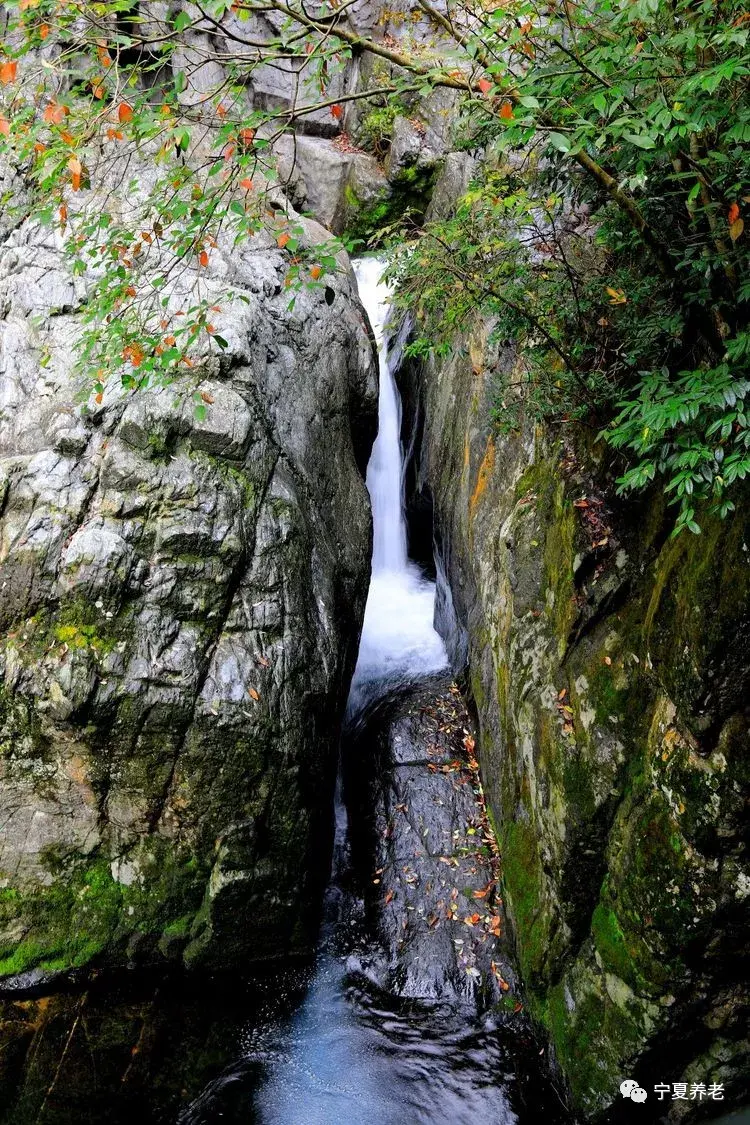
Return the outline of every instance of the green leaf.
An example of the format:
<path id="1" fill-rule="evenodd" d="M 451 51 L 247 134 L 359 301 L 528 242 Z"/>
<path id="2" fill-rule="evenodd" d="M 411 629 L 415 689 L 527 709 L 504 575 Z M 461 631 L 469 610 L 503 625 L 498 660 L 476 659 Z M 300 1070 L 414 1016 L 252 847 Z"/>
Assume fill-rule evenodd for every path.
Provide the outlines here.
<path id="1" fill-rule="evenodd" d="M 557 132 L 550 132 L 548 135 L 548 142 L 563 153 L 567 153 L 571 147 L 569 139 L 565 136 Z"/>
<path id="2" fill-rule="evenodd" d="M 642 134 L 627 133 L 623 135 L 623 139 L 640 148 L 646 150 L 652 149 L 656 147 L 656 143 L 649 135 Z"/>

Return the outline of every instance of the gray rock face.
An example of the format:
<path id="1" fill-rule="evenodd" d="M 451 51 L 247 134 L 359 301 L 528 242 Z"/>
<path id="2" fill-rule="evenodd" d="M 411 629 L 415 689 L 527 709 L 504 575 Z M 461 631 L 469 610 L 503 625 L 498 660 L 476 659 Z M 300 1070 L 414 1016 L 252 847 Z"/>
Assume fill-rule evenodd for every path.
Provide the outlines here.
<path id="1" fill-rule="evenodd" d="M 290 198 L 296 200 L 333 234 L 342 234 L 357 207 L 368 207 L 391 193 L 388 180 L 375 158 L 363 152 L 338 148 L 331 140 L 312 136 L 293 136 L 287 133 L 274 145 L 277 154 L 280 180 Z"/>
<path id="2" fill-rule="evenodd" d="M 81 964 L 102 951 L 116 959 L 184 954 L 188 962 L 208 957 L 230 963 L 306 947 L 314 920 L 316 874 L 324 864 L 337 731 L 356 649 L 369 569 L 370 515 L 363 475 L 375 424 L 376 372 L 366 321 L 345 268 L 328 288 L 303 291 L 290 310 L 282 253 L 263 242 L 216 247 L 204 282 L 221 308 L 215 324 L 229 345 L 224 352 L 207 348 L 195 368 L 169 386 L 129 393 L 108 384 L 102 403 L 83 406 L 73 357 L 87 278 L 71 278 L 54 236 L 27 223 L 10 233 L 0 253 L 0 622 L 0 821 L 0 973 Z"/>

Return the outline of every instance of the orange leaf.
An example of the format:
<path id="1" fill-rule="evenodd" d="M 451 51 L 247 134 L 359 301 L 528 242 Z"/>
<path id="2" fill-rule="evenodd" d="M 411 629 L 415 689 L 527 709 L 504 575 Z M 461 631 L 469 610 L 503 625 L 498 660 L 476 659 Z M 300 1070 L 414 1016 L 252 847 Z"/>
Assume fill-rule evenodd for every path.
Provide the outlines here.
<path id="1" fill-rule="evenodd" d="M 10 133 L 10 125 L 8 120 L 4 116 L 0 116 L 0 135 L 8 137 Z"/>
<path id="2" fill-rule="evenodd" d="M 8 60 L 0 65 L 0 83 L 7 85 L 15 81 L 17 72 L 17 61 L 13 60 Z"/>
<path id="3" fill-rule="evenodd" d="M 730 225 L 736 221 L 739 217 L 740 213 L 739 205 L 734 201 L 730 206 L 728 212 L 728 222 Z"/>
<path id="4" fill-rule="evenodd" d="M 386 893 L 385 898 L 385 903 L 388 904 L 393 900 L 394 896 L 394 891 L 391 889 Z"/>
<path id="5" fill-rule="evenodd" d="M 288 232 L 284 232 L 278 236 L 277 240 L 277 244 L 279 248 L 283 249 L 287 245 L 290 240 L 291 236 Z"/>
<path id="6" fill-rule="evenodd" d="M 164 338 L 164 343 L 168 346 L 174 346 L 176 343 L 176 339 L 173 335 L 169 335 Z"/>
<path id="7" fill-rule="evenodd" d="M 247 191 L 252 190 L 253 186 L 253 179 L 246 178 L 240 181 L 240 187 Z"/>
<path id="8" fill-rule="evenodd" d="M 504 101 L 501 106 L 499 115 L 504 120 L 513 120 L 513 111 L 511 103 L 508 101 Z"/>
<path id="9" fill-rule="evenodd" d="M 109 140 L 116 140 L 118 141 L 123 139 L 123 133 L 119 129 L 111 128 L 107 128 L 107 136 Z"/>
<path id="10" fill-rule="evenodd" d="M 98 392 L 95 396 L 95 402 L 100 405 L 103 399 L 103 395 L 102 392 Z"/>
<path id="11" fill-rule="evenodd" d="M 68 168 L 71 173 L 71 184 L 74 191 L 80 190 L 81 184 L 82 166 L 77 157 L 71 156 L 68 162 Z"/>
<path id="12" fill-rule="evenodd" d="M 255 688 L 252 687 L 248 689 L 248 693 L 254 701 L 259 701 L 260 696 Z"/>
<path id="13" fill-rule="evenodd" d="M 118 119 L 120 123 L 125 123 L 130 122 L 133 118 L 133 109 L 128 103 L 122 102 L 118 108 Z"/>
<path id="14" fill-rule="evenodd" d="M 202 250 L 199 255 L 199 264 L 203 267 L 207 267 L 209 260 L 209 256 L 206 250 Z"/>
<path id="15" fill-rule="evenodd" d="M 50 26 L 44 22 L 39 28 L 39 35 L 42 40 L 46 39 L 49 34 L 50 30 Z"/>
<path id="16" fill-rule="evenodd" d="M 201 399 L 206 403 L 210 405 L 214 403 L 214 399 L 207 391 L 202 391 L 200 394 Z"/>
<path id="17" fill-rule="evenodd" d="M 338 104 L 333 104 L 330 109 L 331 114 L 336 120 L 340 120 L 343 115 L 343 109 L 342 105 Z"/>
<path id="18" fill-rule="evenodd" d="M 486 96 L 493 88 L 494 84 L 490 79 L 484 77 L 478 81 L 478 86 L 481 93 Z"/>
<path id="19" fill-rule="evenodd" d="M 251 128 L 244 128 L 239 131 L 238 137 L 241 143 L 245 146 L 249 146 L 253 141 L 255 134 L 255 130 Z"/>
<path id="20" fill-rule="evenodd" d="M 311 268 L 310 274 L 311 272 L 311 277 L 315 280 L 319 279 L 322 273 L 322 268 L 317 265 Z"/>
<path id="21" fill-rule="evenodd" d="M 58 212 L 59 218 L 62 225 L 66 223 L 68 214 L 67 207 L 64 203 L 59 207 Z"/>
<path id="22" fill-rule="evenodd" d="M 68 111 L 66 107 L 54 102 L 50 102 L 46 107 L 43 114 L 43 120 L 48 123 L 58 125 L 62 123 Z"/>

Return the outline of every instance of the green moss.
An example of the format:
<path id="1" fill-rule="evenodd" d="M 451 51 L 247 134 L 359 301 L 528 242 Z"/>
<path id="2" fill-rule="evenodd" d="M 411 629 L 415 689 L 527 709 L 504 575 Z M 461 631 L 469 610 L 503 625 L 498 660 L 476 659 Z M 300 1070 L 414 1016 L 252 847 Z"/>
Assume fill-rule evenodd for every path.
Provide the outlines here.
<path id="1" fill-rule="evenodd" d="M 99 631 L 101 622 L 95 624 L 60 624 L 54 627 L 54 636 L 61 643 L 67 644 L 69 648 L 78 649 L 91 648 L 98 653 L 103 653 L 111 651 L 116 643 L 116 637 L 109 631 L 103 636 Z M 106 619 L 103 619 L 105 623 L 106 630 Z"/>
<path id="2" fill-rule="evenodd" d="M 383 160 L 387 154 L 390 147 L 396 117 L 407 112 L 406 106 L 398 98 L 390 97 L 386 104 L 381 106 L 374 106 L 362 119 L 357 130 L 356 138 L 358 144 L 372 154 L 379 160 Z"/>
<path id="3" fill-rule="evenodd" d="M 636 989 L 641 982 L 640 974 L 636 970 L 630 953 L 627 947 L 625 935 L 622 930 L 616 914 L 610 909 L 600 902 L 597 906 L 592 917 L 591 930 L 595 945 L 606 970 L 613 972 Z"/>
<path id="4" fill-rule="evenodd" d="M 569 1081 L 575 1103 L 587 1113 L 595 1113 L 611 1101 L 627 1068 L 628 1061 L 637 1049 L 651 1023 L 651 1017 L 626 988 L 610 995 L 602 979 L 591 977 L 584 980 L 562 981 L 550 991 L 543 1017 L 549 1030 L 559 1059 Z M 575 992 L 575 1003 L 571 1010 L 566 1000 L 566 989 L 569 996 Z"/>
<path id="5" fill-rule="evenodd" d="M 128 886 L 113 879 L 109 861 L 100 855 L 69 857 L 62 871 L 57 859 L 49 857 L 56 876 L 50 886 L 38 885 L 31 889 L 6 888 L 0 898 L 0 931 L 11 934 L 21 923 L 27 934 L 20 944 L 9 939 L 0 942 L 0 977 L 38 967 L 48 971 L 80 967 L 101 956 L 108 956 L 124 948 L 133 932 L 149 937 L 148 948 L 154 950 L 161 937 L 173 938 L 186 935 L 200 905 L 208 873 L 194 856 L 179 855 L 167 841 L 151 840 L 141 856 L 140 875 Z"/>
<path id="6" fill-rule="evenodd" d="M 360 241 L 371 246 L 377 245 L 385 237 L 383 231 L 393 227 L 408 214 L 417 223 L 423 218 L 432 193 L 436 177 L 436 169 L 426 169 L 412 165 L 402 170 L 391 182 L 391 190 L 389 195 L 367 206 L 363 206 L 352 189 L 347 193 L 348 213 L 346 229 L 342 238 L 346 241 Z"/>
<path id="7" fill-rule="evenodd" d="M 545 917 L 542 890 L 543 875 L 538 840 L 530 824 L 517 820 L 502 826 L 501 837 L 502 872 L 506 900 L 513 918 L 522 973 L 527 983 L 533 988 L 543 974 L 546 955 L 548 934 L 548 921 Z"/>

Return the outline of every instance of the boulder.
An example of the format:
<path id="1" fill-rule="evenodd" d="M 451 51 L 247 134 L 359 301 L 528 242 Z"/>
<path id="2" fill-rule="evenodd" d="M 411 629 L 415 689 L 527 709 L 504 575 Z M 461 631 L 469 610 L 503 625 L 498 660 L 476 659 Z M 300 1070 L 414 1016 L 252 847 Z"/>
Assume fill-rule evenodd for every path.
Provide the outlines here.
<path id="1" fill-rule="evenodd" d="M 218 307 L 215 326 L 227 347 L 206 343 L 194 366 L 168 385 L 128 391 L 110 379 L 98 403 L 74 362 L 89 277 L 72 277 L 58 235 L 27 220 L 9 232 L 0 252 L 0 501 L 0 819 L 0 975 L 74 968 L 96 958 L 118 963 L 168 956 L 226 966 L 311 949 L 326 858 L 339 724 L 353 667 L 369 573 L 370 513 L 363 477 L 375 426 L 377 377 L 369 330 L 345 260 L 325 286 L 304 288 L 290 302 L 284 254 L 264 235 L 235 247 L 230 235 L 220 237 L 200 281 Z M 188 299 L 196 277 L 188 272 L 170 296 L 172 310 Z M 326 232 L 307 222 L 305 239 L 321 240 Z"/>

